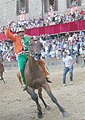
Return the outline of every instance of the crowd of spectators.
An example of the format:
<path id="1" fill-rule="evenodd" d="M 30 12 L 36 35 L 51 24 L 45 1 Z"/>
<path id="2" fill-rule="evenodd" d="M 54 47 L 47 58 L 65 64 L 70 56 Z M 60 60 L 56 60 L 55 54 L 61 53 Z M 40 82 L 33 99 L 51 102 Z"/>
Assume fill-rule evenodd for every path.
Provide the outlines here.
<path id="1" fill-rule="evenodd" d="M 15 53 L 14 52 L 13 47 L 13 43 L 8 41 L 0 41 L 0 55 L 1 53 L 3 57 L 3 61 L 10 61 L 17 60 L 17 57 Z"/>
<path id="2" fill-rule="evenodd" d="M 72 56 L 74 56 L 75 62 L 78 63 L 78 56 L 80 55 L 84 55 L 85 57 L 85 32 L 82 32 L 82 31 L 78 33 L 68 33 L 61 35 L 58 34 L 57 36 L 53 36 L 53 37 L 49 35 L 40 36 L 40 41 L 43 45 L 43 48 L 41 54 L 42 52 L 42 56 L 45 60 L 45 58 L 51 58 L 62 59 L 62 54 L 63 50 L 67 51 L 68 54 Z"/>
<path id="3" fill-rule="evenodd" d="M 50 58 L 62 59 L 62 54 L 63 50 L 67 51 L 68 54 L 72 56 L 74 56 L 75 62 L 78 63 L 78 58 L 81 54 L 82 57 L 85 56 L 85 32 L 82 31 L 75 33 L 68 33 L 62 34 L 52 35 L 48 34 L 39 36 L 38 38 L 38 35 L 36 39 L 38 39 L 41 43 L 42 44 L 41 55 L 43 59 Z M 14 43 L 7 41 L 0 41 L 0 52 L 2 52 L 3 56 L 3 60 L 11 61 L 13 60 L 17 60 L 17 56 L 13 51 L 13 46 L 12 44 Z"/>

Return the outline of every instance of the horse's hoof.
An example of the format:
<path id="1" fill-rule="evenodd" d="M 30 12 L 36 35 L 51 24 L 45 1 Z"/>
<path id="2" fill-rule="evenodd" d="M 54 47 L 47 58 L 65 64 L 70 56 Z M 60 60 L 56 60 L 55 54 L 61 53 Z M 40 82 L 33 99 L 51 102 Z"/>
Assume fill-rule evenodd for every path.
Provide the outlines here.
<path id="1" fill-rule="evenodd" d="M 2 81 L 5 83 L 6 83 L 4 80 Z"/>
<path id="2" fill-rule="evenodd" d="M 47 105 L 45 108 L 48 110 L 52 109 L 51 108 L 51 107 Z"/>
<path id="3" fill-rule="evenodd" d="M 38 113 L 38 118 L 42 118 L 43 117 L 42 113 Z"/>
<path id="4" fill-rule="evenodd" d="M 69 117 L 69 113 L 65 111 L 62 113 L 63 117 Z"/>

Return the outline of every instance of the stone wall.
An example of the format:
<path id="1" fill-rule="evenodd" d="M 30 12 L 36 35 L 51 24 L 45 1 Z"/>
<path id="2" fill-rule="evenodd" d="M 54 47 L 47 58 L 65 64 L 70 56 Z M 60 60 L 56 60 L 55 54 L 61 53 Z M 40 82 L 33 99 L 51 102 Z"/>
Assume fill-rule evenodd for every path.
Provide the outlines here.
<path id="1" fill-rule="evenodd" d="M 16 21 L 19 19 L 19 16 L 16 15 L 16 2 L 17 4 L 16 0 L 0 0 L 0 25 L 5 25 L 9 22 L 13 20 Z M 41 4 L 41 0 L 28 0 L 29 2 L 29 12 L 30 13 L 26 14 L 26 18 L 36 16 L 37 17 L 41 16 L 42 12 Z"/>
<path id="2" fill-rule="evenodd" d="M 16 4 L 15 0 L 0 0 L 0 25 L 6 25 L 7 23 L 8 22 L 16 19 L 16 12 L 15 7 L 16 9 Z"/>
<path id="3" fill-rule="evenodd" d="M 16 21 L 19 19 L 19 16 L 16 15 L 16 0 L 0 0 L 0 25 L 6 25 L 8 21 L 9 22 L 13 20 Z M 42 16 L 42 5 L 41 0 L 28 0 L 29 2 L 29 12 L 30 13 L 26 14 L 26 18 L 32 17 L 35 16 L 37 17 Z M 66 0 L 58 0 L 58 11 L 56 11 L 60 14 L 64 13 L 70 10 L 68 9 L 67 11 Z M 82 0 L 82 4 L 81 8 L 85 9 L 85 0 Z"/>

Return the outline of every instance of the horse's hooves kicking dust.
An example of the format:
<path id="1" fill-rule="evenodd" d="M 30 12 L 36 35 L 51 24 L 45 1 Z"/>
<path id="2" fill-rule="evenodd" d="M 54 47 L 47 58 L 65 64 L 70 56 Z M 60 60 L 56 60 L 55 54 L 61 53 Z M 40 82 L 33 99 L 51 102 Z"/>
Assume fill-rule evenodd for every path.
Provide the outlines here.
<path id="1" fill-rule="evenodd" d="M 62 113 L 63 117 L 69 117 L 70 116 L 68 112 L 66 112 L 66 111 Z"/>

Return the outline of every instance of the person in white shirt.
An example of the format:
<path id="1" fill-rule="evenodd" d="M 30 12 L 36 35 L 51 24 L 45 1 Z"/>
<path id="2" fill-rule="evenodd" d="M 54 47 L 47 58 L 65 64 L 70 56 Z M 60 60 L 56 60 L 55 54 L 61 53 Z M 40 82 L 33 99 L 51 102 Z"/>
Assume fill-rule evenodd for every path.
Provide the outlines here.
<path id="1" fill-rule="evenodd" d="M 64 88 L 66 85 L 66 76 L 69 71 L 70 77 L 70 83 L 72 86 L 73 82 L 73 69 L 74 61 L 72 57 L 68 55 L 66 51 L 64 51 L 63 54 L 63 59 L 62 60 L 64 64 L 64 68 L 63 77 L 63 84 Z"/>

